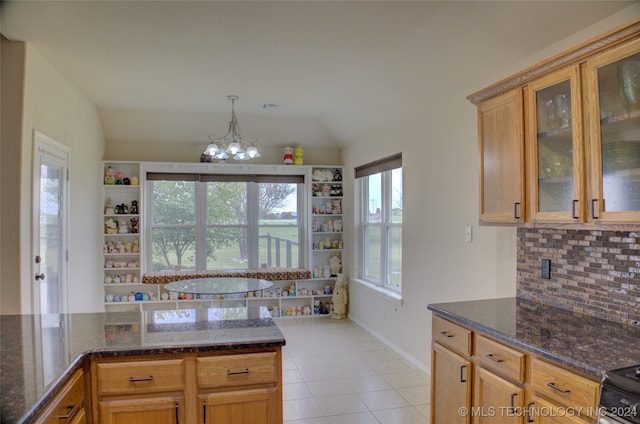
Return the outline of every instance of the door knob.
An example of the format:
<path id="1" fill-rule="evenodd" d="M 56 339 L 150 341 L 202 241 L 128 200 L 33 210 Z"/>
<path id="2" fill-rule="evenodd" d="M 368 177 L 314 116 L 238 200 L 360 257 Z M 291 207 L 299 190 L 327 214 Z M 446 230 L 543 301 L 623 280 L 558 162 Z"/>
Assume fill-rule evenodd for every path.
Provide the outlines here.
<path id="1" fill-rule="evenodd" d="M 35 277 L 36 281 L 43 280 L 45 279 L 45 274 L 43 273 L 38 274 L 36 273 Z"/>

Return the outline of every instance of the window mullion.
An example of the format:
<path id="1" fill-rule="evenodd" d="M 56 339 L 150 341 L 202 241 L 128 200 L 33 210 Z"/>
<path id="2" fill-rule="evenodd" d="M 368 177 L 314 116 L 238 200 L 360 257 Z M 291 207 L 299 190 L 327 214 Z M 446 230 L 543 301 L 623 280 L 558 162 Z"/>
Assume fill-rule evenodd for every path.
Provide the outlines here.
<path id="1" fill-rule="evenodd" d="M 389 258 L 389 228 L 388 224 L 390 216 L 389 203 L 390 179 L 390 171 L 386 171 L 381 173 L 381 189 L 381 195 L 382 225 L 381 232 L 381 241 L 380 245 L 381 249 L 380 264 L 381 267 L 380 272 L 382 286 L 389 286 L 389 268 L 388 264 Z"/>
<path id="2" fill-rule="evenodd" d="M 249 253 L 249 261 L 248 265 L 250 269 L 258 268 L 259 244 L 259 193 L 259 184 L 254 182 L 249 182 L 247 189 L 247 233 Z"/>
<path id="3" fill-rule="evenodd" d="M 196 254 L 195 263 L 196 270 L 207 270 L 206 227 L 206 223 L 208 214 L 207 205 L 207 183 L 199 182 L 195 182 L 195 248 L 195 256 Z"/>

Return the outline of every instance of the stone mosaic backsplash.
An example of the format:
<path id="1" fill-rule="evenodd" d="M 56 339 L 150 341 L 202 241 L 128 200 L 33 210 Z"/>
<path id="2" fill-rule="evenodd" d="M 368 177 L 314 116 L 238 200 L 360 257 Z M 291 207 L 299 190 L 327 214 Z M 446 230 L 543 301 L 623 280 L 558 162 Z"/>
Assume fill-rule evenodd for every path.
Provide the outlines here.
<path id="1" fill-rule="evenodd" d="M 613 321 L 640 326 L 640 233 L 627 231 L 578 230 L 539 228 L 518 228 L 517 233 L 517 296 L 522 298 Z M 541 262 L 542 258 L 551 259 L 551 279 L 541 278 Z"/>

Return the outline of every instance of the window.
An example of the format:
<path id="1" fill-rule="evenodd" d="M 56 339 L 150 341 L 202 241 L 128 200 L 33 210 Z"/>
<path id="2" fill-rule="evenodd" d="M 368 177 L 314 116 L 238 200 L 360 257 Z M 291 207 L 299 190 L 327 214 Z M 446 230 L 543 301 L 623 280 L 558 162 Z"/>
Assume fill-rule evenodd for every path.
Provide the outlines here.
<path id="1" fill-rule="evenodd" d="M 302 262 L 302 250 L 300 246 L 302 227 L 298 212 L 303 196 L 303 176 L 289 175 L 237 175 L 150 173 L 146 174 L 149 196 L 147 216 L 150 223 L 150 239 L 146 251 L 147 268 L 155 271 L 178 270 L 237 270 L 264 267 L 300 267 Z"/>
<path id="2" fill-rule="evenodd" d="M 402 282 L 402 156 L 399 154 L 355 168 L 355 174 L 360 186 L 361 200 L 360 209 L 361 213 L 360 222 L 361 231 L 360 248 L 362 262 L 360 276 L 364 281 L 401 293 Z"/>

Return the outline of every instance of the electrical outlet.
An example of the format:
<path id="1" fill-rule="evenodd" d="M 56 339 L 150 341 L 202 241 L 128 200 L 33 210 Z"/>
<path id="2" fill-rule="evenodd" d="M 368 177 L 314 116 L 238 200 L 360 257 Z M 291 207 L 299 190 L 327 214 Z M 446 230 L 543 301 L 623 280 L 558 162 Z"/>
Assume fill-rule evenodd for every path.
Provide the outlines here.
<path id="1" fill-rule="evenodd" d="M 548 279 L 552 278 L 551 277 L 551 263 L 550 259 L 542 259 L 541 266 L 541 278 Z"/>
<path id="2" fill-rule="evenodd" d="M 466 225 L 465 228 L 465 242 L 467 243 L 471 243 L 472 241 L 472 226 L 470 225 Z"/>

